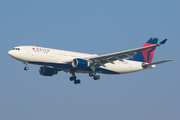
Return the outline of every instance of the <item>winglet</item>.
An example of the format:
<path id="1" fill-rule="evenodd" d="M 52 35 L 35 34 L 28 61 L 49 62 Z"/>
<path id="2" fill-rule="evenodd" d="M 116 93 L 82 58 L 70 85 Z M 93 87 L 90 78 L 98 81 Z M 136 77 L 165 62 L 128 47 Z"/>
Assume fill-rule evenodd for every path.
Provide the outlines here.
<path id="1" fill-rule="evenodd" d="M 161 40 L 160 44 L 166 44 L 164 43 L 168 40 L 166 39 L 162 41 Z"/>

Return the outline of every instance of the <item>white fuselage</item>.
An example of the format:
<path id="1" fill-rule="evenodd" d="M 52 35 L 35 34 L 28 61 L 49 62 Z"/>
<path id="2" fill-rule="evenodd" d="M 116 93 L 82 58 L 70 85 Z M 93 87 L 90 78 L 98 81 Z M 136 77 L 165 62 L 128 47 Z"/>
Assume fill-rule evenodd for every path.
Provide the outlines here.
<path id="1" fill-rule="evenodd" d="M 71 66 L 73 65 L 68 64 L 68 61 L 72 61 L 75 58 L 79 58 L 86 59 L 99 55 L 93 54 L 89 54 L 74 52 L 61 50 L 46 48 L 34 46 L 17 46 L 19 47 L 15 47 L 15 49 L 8 52 L 10 56 L 11 56 L 16 59 L 23 62 L 29 62 L 27 63 L 42 65 L 51 66 L 59 70 L 62 70 L 68 72 L 72 69 L 75 69 Z M 114 64 L 110 63 L 105 64 L 105 66 L 103 67 L 101 66 L 95 70 L 99 73 L 110 74 L 121 74 L 139 71 L 141 70 L 145 70 L 142 67 L 142 62 L 133 61 L 129 60 L 125 60 L 121 61 L 117 60 L 113 62 L 115 63 Z M 89 71 L 89 69 L 85 70 L 80 69 L 76 69 L 76 72 L 84 73 L 88 73 Z M 151 68 L 153 67 L 148 67 Z"/>

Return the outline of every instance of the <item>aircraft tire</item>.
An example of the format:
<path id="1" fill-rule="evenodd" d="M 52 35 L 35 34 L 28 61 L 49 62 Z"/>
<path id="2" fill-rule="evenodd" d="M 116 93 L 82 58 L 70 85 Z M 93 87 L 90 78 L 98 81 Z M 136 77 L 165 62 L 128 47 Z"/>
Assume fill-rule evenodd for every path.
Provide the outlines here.
<path id="1" fill-rule="evenodd" d="M 24 70 L 28 70 L 29 68 L 28 67 L 24 67 Z"/>
<path id="2" fill-rule="evenodd" d="M 99 80 L 100 78 L 100 76 L 98 75 L 96 76 L 94 76 L 93 79 L 95 80 Z"/>
<path id="3" fill-rule="evenodd" d="M 74 84 L 80 84 L 81 82 L 79 79 L 78 80 L 74 80 Z"/>
<path id="4" fill-rule="evenodd" d="M 70 76 L 70 81 L 72 81 L 76 80 L 76 76 L 72 76 L 71 78 Z"/>
<path id="5" fill-rule="evenodd" d="M 94 72 L 90 72 L 89 75 L 91 77 L 96 75 L 96 73 Z"/>

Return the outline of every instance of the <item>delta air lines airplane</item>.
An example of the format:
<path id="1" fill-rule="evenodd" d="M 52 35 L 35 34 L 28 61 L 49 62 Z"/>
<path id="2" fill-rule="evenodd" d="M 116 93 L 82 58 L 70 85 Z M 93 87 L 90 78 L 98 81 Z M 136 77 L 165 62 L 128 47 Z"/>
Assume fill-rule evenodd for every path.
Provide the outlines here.
<path id="1" fill-rule="evenodd" d="M 19 46 L 14 48 L 8 52 L 9 55 L 14 58 L 24 63 L 25 67 L 24 66 L 24 70 L 28 70 L 29 68 L 27 67 L 28 63 L 32 64 L 41 65 L 39 69 L 39 73 L 44 76 L 52 76 L 58 73 L 58 71 L 63 71 L 67 73 L 71 73 L 72 75 L 70 78 L 71 81 L 74 81 L 74 84 L 79 84 L 81 81 L 76 77 L 75 73 L 88 73 L 91 78 L 92 76 L 94 80 L 99 80 L 100 76 L 95 74 L 98 74 L 96 73 L 109 74 L 123 74 L 128 73 L 135 72 L 148 69 L 153 68 L 158 64 L 170 61 L 172 60 L 166 60 L 152 63 L 153 56 L 156 48 L 157 47 L 162 45 L 168 40 L 166 39 L 159 43 L 157 38 L 150 38 L 146 44 L 142 47 L 134 49 L 119 52 L 108 54 L 102 55 L 92 54 L 88 54 L 75 52 L 60 50 L 47 48 L 34 46 Z"/>

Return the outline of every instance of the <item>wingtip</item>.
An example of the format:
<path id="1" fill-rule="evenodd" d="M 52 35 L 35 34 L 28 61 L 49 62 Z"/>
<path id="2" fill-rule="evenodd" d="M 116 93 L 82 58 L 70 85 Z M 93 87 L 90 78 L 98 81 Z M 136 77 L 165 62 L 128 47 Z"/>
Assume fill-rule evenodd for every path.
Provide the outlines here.
<path id="1" fill-rule="evenodd" d="M 160 44 L 165 44 L 167 40 L 166 38 L 165 40 L 161 41 Z"/>
<path id="2" fill-rule="evenodd" d="M 170 60 L 166 60 L 169 61 L 174 61 L 174 59 L 168 59 Z"/>

